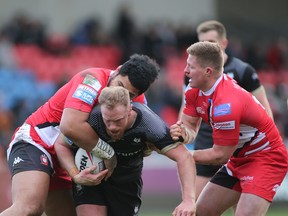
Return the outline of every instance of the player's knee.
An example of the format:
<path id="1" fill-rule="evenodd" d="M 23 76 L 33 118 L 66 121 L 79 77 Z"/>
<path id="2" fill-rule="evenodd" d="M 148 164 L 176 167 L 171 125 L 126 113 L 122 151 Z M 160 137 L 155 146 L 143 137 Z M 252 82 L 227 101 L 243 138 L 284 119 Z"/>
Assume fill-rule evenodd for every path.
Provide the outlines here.
<path id="1" fill-rule="evenodd" d="M 41 216 L 44 211 L 44 205 L 38 204 L 27 204 L 27 205 L 20 207 L 22 208 L 21 211 L 21 215 L 30 216 Z"/>
<path id="2" fill-rule="evenodd" d="M 252 208 L 237 208 L 235 212 L 235 216 L 245 216 L 256 215 L 254 216 L 261 215 L 265 215 L 265 213 L 260 213 L 262 212 L 255 208 L 251 209 Z"/>
<path id="3" fill-rule="evenodd" d="M 213 208 L 214 209 L 210 208 L 208 208 L 210 207 L 204 204 L 206 203 L 201 202 L 197 202 L 196 208 L 197 216 L 218 216 L 218 215 L 220 216 L 221 214 L 217 214 L 216 210 Z"/>

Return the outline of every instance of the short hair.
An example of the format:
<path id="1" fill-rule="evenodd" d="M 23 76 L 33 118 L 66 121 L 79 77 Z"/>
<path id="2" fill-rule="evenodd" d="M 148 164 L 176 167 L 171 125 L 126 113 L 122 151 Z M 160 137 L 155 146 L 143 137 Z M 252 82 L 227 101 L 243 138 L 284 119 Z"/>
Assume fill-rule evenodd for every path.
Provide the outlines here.
<path id="1" fill-rule="evenodd" d="M 196 57 L 197 61 L 201 67 L 205 68 L 206 67 L 213 67 L 215 71 L 219 71 L 218 72 L 222 71 L 224 62 L 223 53 L 219 44 L 217 43 L 205 41 L 203 42 L 199 42 L 192 44 L 189 48 L 188 46 L 187 52 L 188 54 Z"/>
<path id="2" fill-rule="evenodd" d="M 223 39 L 227 37 L 226 29 L 224 25 L 218 21 L 214 20 L 208 20 L 210 21 L 206 21 L 199 24 L 196 30 L 198 35 L 201 33 L 205 33 L 209 31 L 215 30 L 217 33 L 219 38 Z"/>
<path id="3" fill-rule="evenodd" d="M 131 83 L 135 88 L 139 90 L 139 94 L 141 94 L 145 92 L 156 79 L 157 79 L 160 72 L 160 68 L 156 61 L 145 55 L 133 54 L 135 55 L 130 56 L 130 59 L 124 63 L 121 67 L 119 71 L 119 75 L 126 76 L 128 76 L 128 78 Z"/>
<path id="4" fill-rule="evenodd" d="M 98 101 L 100 105 L 106 105 L 107 108 L 112 109 L 117 105 L 119 104 L 125 106 L 125 107 L 129 107 L 130 106 L 130 102 L 129 91 L 123 87 L 121 86 L 111 86 L 103 88 L 103 89 L 100 94 Z"/>

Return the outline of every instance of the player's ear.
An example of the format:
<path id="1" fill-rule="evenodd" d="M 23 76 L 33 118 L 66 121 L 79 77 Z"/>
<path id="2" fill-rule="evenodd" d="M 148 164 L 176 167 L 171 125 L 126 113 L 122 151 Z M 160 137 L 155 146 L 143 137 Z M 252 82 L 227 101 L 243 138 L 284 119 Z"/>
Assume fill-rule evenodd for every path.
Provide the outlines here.
<path id="1" fill-rule="evenodd" d="M 131 115 L 132 109 L 132 104 L 130 104 L 128 112 L 128 115 Z"/>
<path id="2" fill-rule="evenodd" d="M 222 49 L 225 50 L 228 46 L 228 39 L 223 39 L 221 42 Z"/>
<path id="3" fill-rule="evenodd" d="M 207 74 L 205 75 L 211 76 L 211 75 L 213 71 L 214 70 L 210 67 L 206 67 L 205 73 Z"/>

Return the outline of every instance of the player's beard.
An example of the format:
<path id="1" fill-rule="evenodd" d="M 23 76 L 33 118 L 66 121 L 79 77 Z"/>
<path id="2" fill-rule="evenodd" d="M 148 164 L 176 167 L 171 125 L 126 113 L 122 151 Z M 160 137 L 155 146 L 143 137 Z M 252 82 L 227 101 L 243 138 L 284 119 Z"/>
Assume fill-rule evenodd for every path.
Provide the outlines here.
<path id="1" fill-rule="evenodd" d="M 122 138 L 123 134 L 121 131 L 114 132 L 108 131 L 108 133 L 112 140 L 118 140 Z"/>

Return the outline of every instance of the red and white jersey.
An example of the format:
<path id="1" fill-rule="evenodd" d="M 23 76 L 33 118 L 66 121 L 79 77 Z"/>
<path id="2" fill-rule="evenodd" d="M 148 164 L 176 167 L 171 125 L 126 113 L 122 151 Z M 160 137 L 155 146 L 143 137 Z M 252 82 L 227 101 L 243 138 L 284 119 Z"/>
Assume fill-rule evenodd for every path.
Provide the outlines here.
<path id="1" fill-rule="evenodd" d="M 38 147 L 43 151 L 47 150 L 49 153 L 54 153 L 53 145 L 60 132 L 59 126 L 63 111 L 66 108 L 71 108 L 85 112 L 90 112 L 94 106 L 98 103 L 98 97 L 103 88 L 107 86 L 112 74 L 116 71 L 100 68 L 89 68 L 77 74 L 66 84 L 61 88 L 42 106 L 28 117 L 22 127 L 17 129 L 10 144 L 10 149 L 13 144 L 20 140 L 23 140 Z M 142 103 L 146 103 L 144 93 L 133 100 Z"/>
<path id="2" fill-rule="evenodd" d="M 273 148 L 275 148 L 283 144 L 281 137 L 277 128 L 273 121 L 268 115 L 263 107 L 252 94 L 242 88 L 234 81 L 225 74 L 220 77 L 211 89 L 205 92 L 195 88 L 187 87 L 184 100 L 185 104 L 184 113 L 190 116 L 196 117 L 200 117 L 213 128 L 213 139 L 215 145 L 230 146 L 237 145 L 237 149 L 234 153 L 234 156 L 239 157 L 245 157 L 254 153 Z"/>

